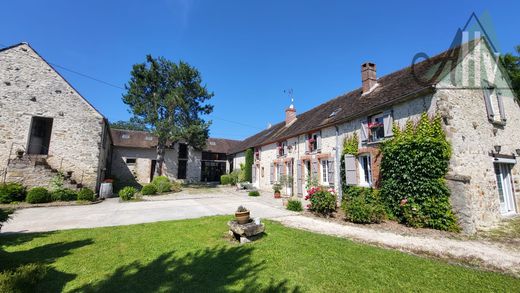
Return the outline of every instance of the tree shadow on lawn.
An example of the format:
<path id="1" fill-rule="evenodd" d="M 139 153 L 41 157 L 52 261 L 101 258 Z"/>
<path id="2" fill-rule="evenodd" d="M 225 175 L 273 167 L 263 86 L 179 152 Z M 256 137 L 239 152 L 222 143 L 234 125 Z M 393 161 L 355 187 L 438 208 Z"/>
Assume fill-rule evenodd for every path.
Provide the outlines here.
<path id="1" fill-rule="evenodd" d="M 130 264 L 117 268 L 111 275 L 97 283 L 89 284 L 75 290 L 74 292 L 191 292 L 209 291 L 218 292 L 229 291 L 252 292 L 300 292 L 299 287 L 289 288 L 287 279 L 277 283 L 273 279 L 267 284 L 259 283 L 256 276 L 266 265 L 262 262 L 254 264 L 250 257 L 253 247 L 240 246 L 230 248 L 220 247 L 209 248 L 185 255 L 180 257 L 176 256 L 174 251 L 163 254 L 148 264 L 144 265 L 137 261 Z"/>
<path id="2" fill-rule="evenodd" d="M 0 272 L 15 271 L 25 265 L 30 264 L 40 264 L 45 265 L 46 269 L 42 279 L 34 280 L 35 276 L 27 276 L 28 280 L 17 280 L 20 292 L 32 292 L 36 291 L 47 292 L 61 292 L 65 285 L 76 277 L 76 275 L 62 272 L 56 270 L 50 266 L 53 263 L 59 258 L 63 257 L 70 254 L 72 250 L 94 243 L 91 239 L 85 239 L 77 241 L 52 243 L 22 251 L 8 252 L 0 248 Z M 49 233 L 32 233 L 30 234 L 17 235 L 17 237 L 0 237 L 3 246 L 15 246 L 39 237 L 45 237 Z M 34 288 L 29 287 L 35 285 Z"/>

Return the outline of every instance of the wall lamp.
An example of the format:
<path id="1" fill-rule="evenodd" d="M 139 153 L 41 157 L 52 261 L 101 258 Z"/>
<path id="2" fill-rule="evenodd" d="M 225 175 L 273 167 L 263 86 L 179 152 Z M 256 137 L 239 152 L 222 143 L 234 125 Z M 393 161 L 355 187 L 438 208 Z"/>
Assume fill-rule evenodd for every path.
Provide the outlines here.
<path id="1" fill-rule="evenodd" d="M 515 150 L 517 155 L 520 156 L 520 149 L 517 149 Z"/>
<path id="2" fill-rule="evenodd" d="M 495 150 L 497 154 L 500 153 L 501 149 L 501 146 L 499 145 L 495 145 L 494 147 L 494 151 Z"/>

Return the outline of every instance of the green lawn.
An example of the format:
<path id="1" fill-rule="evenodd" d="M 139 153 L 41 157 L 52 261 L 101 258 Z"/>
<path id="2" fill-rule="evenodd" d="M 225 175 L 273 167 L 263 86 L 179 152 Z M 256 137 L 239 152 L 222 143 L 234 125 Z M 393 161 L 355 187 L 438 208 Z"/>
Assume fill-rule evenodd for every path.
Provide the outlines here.
<path id="1" fill-rule="evenodd" d="M 498 291 L 505 292 L 520 291 L 520 279 L 499 274 L 475 270 L 392 251 L 355 243 L 350 241 L 287 228 L 272 222 L 267 222 L 266 236 L 254 243 L 240 246 L 225 239 L 229 215 L 199 219 L 115 227 L 20 235 L 11 235 L 0 237 L 0 270 L 12 269 L 22 264 L 36 262 L 48 264 L 51 268 L 35 290 L 41 292 L 75 291 L 80 292 L 143 292 L 171 291 L 180 292 L 221 291 L 292 291 L 315 292 L 376 291 Z"/>

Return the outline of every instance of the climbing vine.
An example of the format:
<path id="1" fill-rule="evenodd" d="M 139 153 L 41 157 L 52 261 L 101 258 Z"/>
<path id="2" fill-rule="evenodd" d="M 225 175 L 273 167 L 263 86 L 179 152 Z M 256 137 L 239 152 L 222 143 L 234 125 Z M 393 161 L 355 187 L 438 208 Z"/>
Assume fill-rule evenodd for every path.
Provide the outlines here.
<path id="1" fill-rule="evenodd" d="M 344 157 L 348 154 L 356 156 L 358 155 L 359 140 L 357 135 L 355 132 L 353 135 L 349 136 L 346 137 L 343 142 L 343 146 L 341 158 L 341 163 L 340 167 L 342 182 L 343 182 L 343 178 L 345 178 L 345 161 Z M 342 187 L 344 193 L 345 193 L 347 188 L 349 187 L 344 184 L 343 183 Z"/>
<path id="2" fill-rule="evenodd" d="M 431 118 L 424 112 L 417 124 L 409 119 L 403 129 L 394 124 L 394 138 L 383 143 L 381 147 L 382 154 L 381 171 L 382 178 L 381 185 L 381 197 L 395 217 L 402 223 L 415 227 L 426 227 L 443 230 L 459 231 L 449 200 L 450 193 L 444 178 L 448 170 L 448 166 L 451 155 L 451 148 L 442 128 L 441 120 L 439 116 Z"/>

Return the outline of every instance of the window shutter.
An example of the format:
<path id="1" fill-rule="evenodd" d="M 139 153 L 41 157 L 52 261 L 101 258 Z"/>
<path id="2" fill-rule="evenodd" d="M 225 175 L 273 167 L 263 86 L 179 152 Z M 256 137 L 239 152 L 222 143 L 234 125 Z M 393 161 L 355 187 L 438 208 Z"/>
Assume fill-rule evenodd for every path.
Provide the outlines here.
<path id="1" fill-rule="evenodd" d="M 256 177 L 257 179 L 257 169 L 255 165 L 253 163 L 252 168 L 253 172 L 252 173 L 252 182 L 253 180 L 252 184 L 253 183 L 257 181 Z"/>
<path id="2" fill-rule="evenodd" d="M 321 133 L 321 129 L 318 133 L 317 138 L 317 149 L 318 151 L 321 150 L 322 147 L 321 142 L 322 144 Z"/>
<path id="3" fill-rule="evenodd" d="M 505 113 L 505 110 L 503 100 L 503 96 L 499 93 L 497 93 L 498 104 L 499 108 L 500 116 L 502 122 L 506 122 L 507 120 Z"/>
<path id="4" fill-rule="evenodd" d="M 488 87 L 486 87 L 483 89 L 485 102 L 488 118 L 488 120 L 493 121 L 494 119 L 494 113 L 491 100 L 491 93 L 492 89 Z"/>
<path id="5" fill-rule="evenodd" d="M 328 163 L 328 177 L 329 185 L 333 186 L 335 185 L 334 170 L 334 161 L 333 159 L 329 159 L 327 165 Z"/>
<path id="6" fill-rule="evenodd" d="M 274 180 L 274 165 L 272 162 L 270 165 L 270 183 L 273 184 Z"/>
<path id="7" fill-rule="evenodd" d="M 318 160 L 313 160 L 312 163 L 312 179 L 315 180 L 319 180 L 318 175 L 318 167 L 319 169 L 318 164 L 319 164 Z"/>
<path id="8" fill-rule="evenodd" d="M 392 131 L 393 123 L 393 114 L 391 110 L 384 112 L 383 123 L 384 121 L 384 133 L 385 137 L 388 137 L 393 136 L 393 129 Z"/>
<path id="9" fill-rule="evenodd" d="M 302 195 L 302 182 L 303 184 L 302 175 L 302 162 L 303 161 L 299 160 L 297 162 L 297 193 L 298 195 Z"/>
<path id="10" fill-rule="evenodd" d="M 345 155 L 345 169 L 346 177 L 345 179 L 346 185 L 351 185 L 349 186 L 357 185 L 357 169 L 356 160 L 355 156 L 346 154 L 348 155 Z"/>
<path id="11" fill-rule="evenodd" d="M 361 124 L 361 142 L 367 142 L 368 140 L 368 122 L 367 120 L 363 120 Z"/>

